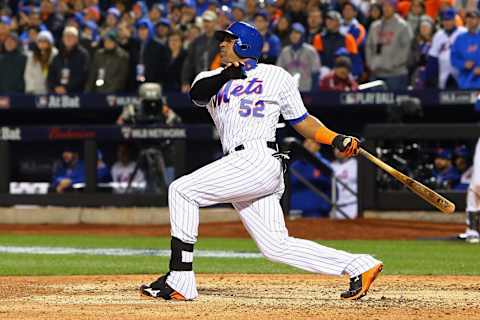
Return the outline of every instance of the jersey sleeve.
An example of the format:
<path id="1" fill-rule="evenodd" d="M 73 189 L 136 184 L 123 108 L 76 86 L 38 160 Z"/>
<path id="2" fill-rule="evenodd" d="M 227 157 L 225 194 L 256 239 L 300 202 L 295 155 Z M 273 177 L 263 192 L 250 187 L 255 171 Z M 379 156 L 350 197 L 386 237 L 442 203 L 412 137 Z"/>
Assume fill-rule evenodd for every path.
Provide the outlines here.
<path id="1" fill-rule="evenodd" d="M 442 41 L 442 33 L 441 29 L 440 31 L 437 31 L 434 36 L 432 41 L 432 45 L 428 53 L 428 55 L 429 55 L 433 57 L 438 58 Z"/>
<path id="2" fill-rule="evenodd" d="M 192 83 L 191 87 L 193 87 L 197 81 L 198 81 L 202 79 L 214 76 L 220 74 L 223 69 L 224 68 L 217 68 L 217 69 L 209 71 L 205 71 L 201 72 L 197 75 Z M 214 96 L 208 101 L 201 101 L 193 100 L 192 98 L 192 101 L 196 106 L 201 107 L 207 107 L 214 100 Z"/>
<path id="3" fill-rule="evenodd" d="M 308 113 L 305 107 L 296 83 L 292 76 L 288 72 L 284 71 L 281 74 L 281 79 L 279 89 L 279 101 L 280 111 L 284 119 L 288 121 L 292 125 L 300 122 L 307 117 Z"/>

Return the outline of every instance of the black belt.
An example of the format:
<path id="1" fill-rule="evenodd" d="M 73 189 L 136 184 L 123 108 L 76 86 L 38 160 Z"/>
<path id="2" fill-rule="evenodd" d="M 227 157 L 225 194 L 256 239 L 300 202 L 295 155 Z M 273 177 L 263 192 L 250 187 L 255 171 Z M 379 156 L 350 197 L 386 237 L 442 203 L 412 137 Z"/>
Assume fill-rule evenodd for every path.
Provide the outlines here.
<path id="1" fill-rule="evenodd" d="M 278 151 L 278 146 L 276 142 L 271 141 L 267 141 L 266 143 L 267 147 L 272 149 L 276 151 Z M 234 149 L 234 151 L 240 151 L 245 149 L 245 146 L 243 144 L 236 146 Z"/>

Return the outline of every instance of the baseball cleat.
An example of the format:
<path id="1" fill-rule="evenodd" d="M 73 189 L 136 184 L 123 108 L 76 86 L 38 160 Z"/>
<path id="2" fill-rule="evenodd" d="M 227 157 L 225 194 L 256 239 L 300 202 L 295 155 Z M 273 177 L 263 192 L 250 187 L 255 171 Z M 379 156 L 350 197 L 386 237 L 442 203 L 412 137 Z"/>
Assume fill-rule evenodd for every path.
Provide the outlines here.
<path id="1" fill-rule="evenodd" d="M 168 272 L 167 274 L 159 278 L 155 281 L 148 285 L 144 284 L 140 286 L 140 292 L 142 296 L 154 298 L 162 298 L 165 300 L 171 300 L 184 301 L 186 300 L 184 296 L 173 289 L 165 282 L 169 274 Z"/>
<path id="2" fill-rule="evenodd" d="M 466 242 L 472 244 L 476 244 L 480 243 L 480 237 L 478 236 L 471 236 L 466 238 Z"/>
<path id="3" fill-rule="evenodd" d="M 351 300 L 357 300 L 361 298 L 366 295 L 371 285 L 383 268 L 383 264 L 380 263 L 358 276 L 350 278 L 350 286 L 348 290 L 341 293 L 341 298 Z"/>

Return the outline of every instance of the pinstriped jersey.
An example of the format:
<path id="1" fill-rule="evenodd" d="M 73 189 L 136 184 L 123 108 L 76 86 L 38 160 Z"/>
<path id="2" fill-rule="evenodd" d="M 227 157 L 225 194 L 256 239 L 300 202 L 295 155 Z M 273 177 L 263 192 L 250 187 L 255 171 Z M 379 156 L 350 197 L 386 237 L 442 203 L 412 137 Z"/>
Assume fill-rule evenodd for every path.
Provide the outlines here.
<path id="1" fill-rule="evenodd" d="M 245 66 L 247 78 L 231 80 L 224 84 L 217 94 L 208 101 L 192 101 L 198 106 L 207 107 L 216 127 L 225 153 L 242 144 L 252 140 L 275 141 L 276 129 L 280 114 L 287 120 L 294 121 L 306 117 L 307 111 L 302 100 L 295 81 L 291 75 L 283 69 L 273 65 L 250 63 Z M 193 83 L 203 78 L 219 74 L 224 68 L 220 68 L 199 73 Z"/>

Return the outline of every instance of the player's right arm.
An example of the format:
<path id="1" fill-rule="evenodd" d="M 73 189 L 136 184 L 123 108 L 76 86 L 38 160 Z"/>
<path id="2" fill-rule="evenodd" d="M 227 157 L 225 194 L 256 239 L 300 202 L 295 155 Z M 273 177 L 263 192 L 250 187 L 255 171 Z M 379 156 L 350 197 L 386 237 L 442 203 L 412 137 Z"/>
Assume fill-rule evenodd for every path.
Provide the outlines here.
<path id="1" fill-rule="evenodd" d="M 357 138 L 339 134 L 329 129 L 320 121 L 315 117 L 308 113 L 304 105 L 294 79 L 284 70 L 279 73 L 279 102 L 282 115 L 293 127 L 296 131 L 306 138 L 312 139 L 319 143 L 324 144 L 331 145 L 349 157 L 358 154 L 359 142 Z"/>
<path id="2" fill-rule="evenodd" d="M 242 79 L 246 78 L 242 63 L 236 62 L 233 64 L 229 64 L 224 68 L 220 68 L 210 71 L 201 72 L 194 80 L 190 92 L 191 101 L 198 106 L 206 106 L 214 95 L 216 95 L 225 83 L 233 79 Z"/>

